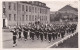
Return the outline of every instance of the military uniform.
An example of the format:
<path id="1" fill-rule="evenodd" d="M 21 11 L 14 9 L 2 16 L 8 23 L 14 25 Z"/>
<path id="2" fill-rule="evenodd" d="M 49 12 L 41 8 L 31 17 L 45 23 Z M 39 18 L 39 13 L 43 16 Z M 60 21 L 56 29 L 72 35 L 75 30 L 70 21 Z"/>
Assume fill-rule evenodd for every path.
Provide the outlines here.
<path id="1" fill-rule="evenodd" d="M 39 32 L 39 28 L 37 28 L 35 29 L 36 33 L 35 31 L 37 39 L 38 41 L 39 38 L 39 34 L 40 36 Z"/>
<path id="2" fill-rule="evenodd" d="M 13 33 L 13 46 L 14 48 L 17 44 L 16 45 L 16 40 L 17 36 L 16 38 L 17 32 L 15 28 L 13 31 L 9 31 Z"/>
<path id="3" fill-rule="evenodd" d="M 48 30 L 48 39 L 50 43 L 51 41 L 51 39 L 52 31 L 50 27 Z"/>
<path id="4" fill-rule="evenodd" d="M 43 40 L 43 29 L 41 28 L 39 30 L 40 34 L 40 38 L 42 42 Z"/>
<path id="5" fill-rule="evenodd" d="M 57 33 L 58 35 L 57 30 L 57 28 L 55 28 L 55 31 L 54 36 L 56 40 L 57 38 Z"/>
<path id="6" fill-rule="evenodd" d="M 61 37 L 63 38 L 65 34 L 65 31 L 62 26 L 61 31 Z"/>
<path id="7" fill-rule="evenodd" d="M 34 40 L 34 37 L 35 33 L 33 32 L 35 32 L 34 28 L 31 28 L 31 39 Z"/>
<path id="8" fill-rule="evenodd" d="M 55 38 L 55 29 L 52 29 L 53 33 L 52 31 L 52 37 L 54 41 Z"/>
<path id="9" fill-rule="evenodd" d="M 29 28 L 29 32 L 30 40 L 32 37 L 32 35 L 31 30 L 33 29 Z"/>
<path id="10" fill-rule="evenodd" d="M 28 35 L 28 28 L 24 28 L 23 34 L 26 42 Z"/>
<path id="11" fill-rule="evenodd" d="M 47 39 L 47 28 L 44 29 L 44 35 L 46 41 Z"/>
<path id="12" fill-rule="evenodd" d="M 21 28 L 17 28 L 19 29 L 19 40 L 21 38 L 21 34 L 22 30 Z"/>

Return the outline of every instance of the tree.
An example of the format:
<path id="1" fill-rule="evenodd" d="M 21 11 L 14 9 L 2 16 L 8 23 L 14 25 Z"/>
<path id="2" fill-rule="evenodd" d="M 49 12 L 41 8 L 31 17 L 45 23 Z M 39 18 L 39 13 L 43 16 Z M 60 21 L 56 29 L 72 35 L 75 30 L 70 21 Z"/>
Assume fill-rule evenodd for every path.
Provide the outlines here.
<path id="1" fill-rule="evenodd" d="M 62 15 L 63 14 L 60 13 L 56 14 L 56 15 L 53 20 L 55 21 L 59 21 L 62 17 Z"/>

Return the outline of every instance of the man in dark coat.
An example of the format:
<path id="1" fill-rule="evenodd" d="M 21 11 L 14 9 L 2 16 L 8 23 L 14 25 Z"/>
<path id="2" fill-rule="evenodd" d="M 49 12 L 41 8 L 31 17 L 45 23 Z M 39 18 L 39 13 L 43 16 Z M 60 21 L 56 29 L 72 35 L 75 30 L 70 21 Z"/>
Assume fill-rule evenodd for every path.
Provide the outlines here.
<path id="1" fill-rule="evenodd" d="M 39 38 L 39 34 L 40 36 L 39 32 L 39 28 L 37 28 L 35 29 L 36 33 L 37 41 Z"/>
<path id="2" fill-rule="evenodd" d="M 46 27 L 45 29 L 44 27 L 44 37 L 46 41 L 47 39 L 47 32 L 48 32 Z"/>
<path id="3" fill-rule="evenodd" d="M 12 32 L 13 34 L 13 47 L 17 46 L 16 41 L 17 36 L 16 38 L 17 35 L 17 32 L 15 27 L 14 29 L 9 32 Z"/>
<path id="4" fill-rule="evenodd" d="M 34 40 L 34 38 L 35 32 L 34 34 L 35 31 L 33 27 L 32 26 L 30 33 L 31 31 L 31 39 Z"/>
<path id="5" fill-rule="evenodd" d="M 65 34 L 65 31 L 62 25 L 60 32 L 61 30 L 61 37 L 63 38 Z"/>
<path id="6" fill-rule="evenodd" d="M 55 29 L 53 27 L 52 32 L 53 30 L 52 35 L 53 40 L 55 40 Z"/>
<path id="7" fill-rule="evenodd" d="M 43 29 L 41 28 L 39 30 L 40 34 L 40 38 L 42 42 L 43 40 Z"/>
<path id="8" fill-rule="evenodd" d="M 19 39 L 21 39 L 21 35 L 22 29 L 20 26 L 18 29 L 19 37 Z"/>
<path id="9" fill-rule="evenodd" d="M 25 41 L 27 40 L 28 34 L 28 28 L 24 27 L 23 30 L 24 30 L 23 33 Z"/>
<path id="10" fill-rule="evenodd" d="M 48 28 L 48 36 L 49 44 L 51 42 L 51 38 L 52 32 L 51 28 Z"/>

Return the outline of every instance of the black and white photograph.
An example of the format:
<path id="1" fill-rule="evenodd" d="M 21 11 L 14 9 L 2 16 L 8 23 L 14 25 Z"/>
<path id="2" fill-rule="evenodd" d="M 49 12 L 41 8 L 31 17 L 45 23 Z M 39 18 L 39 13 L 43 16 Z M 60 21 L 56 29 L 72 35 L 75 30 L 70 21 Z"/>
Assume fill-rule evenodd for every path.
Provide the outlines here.
<path id="1" fill-rule="evenodd" d="M 2 1 L 2 47 L 5 48 L 77 48 L 79 47 L 78 40 L 78 1 L 74 0 L 76 1 L 41 1 L 43 0 L 39 1 L 32 1 L 34 0 L 30 1 L 27 0 L 23 1 Z"/>

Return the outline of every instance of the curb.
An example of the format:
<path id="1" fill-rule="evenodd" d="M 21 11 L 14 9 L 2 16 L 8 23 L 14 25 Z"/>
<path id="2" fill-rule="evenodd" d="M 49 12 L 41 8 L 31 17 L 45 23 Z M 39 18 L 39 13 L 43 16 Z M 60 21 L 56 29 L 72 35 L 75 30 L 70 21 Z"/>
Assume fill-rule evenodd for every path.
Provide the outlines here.
<path id="1" fill-rule="evenodd" d="M 53 46 L 58 46 L 59 44 L 64 42 L 64 40 L 66 40 L 78 33 L 79 32 L 75 32 L 65 37 L 58 41 L 47 47 L 47 48 L 51 48 Z"/>

